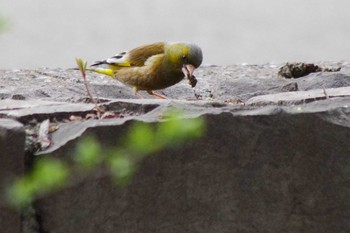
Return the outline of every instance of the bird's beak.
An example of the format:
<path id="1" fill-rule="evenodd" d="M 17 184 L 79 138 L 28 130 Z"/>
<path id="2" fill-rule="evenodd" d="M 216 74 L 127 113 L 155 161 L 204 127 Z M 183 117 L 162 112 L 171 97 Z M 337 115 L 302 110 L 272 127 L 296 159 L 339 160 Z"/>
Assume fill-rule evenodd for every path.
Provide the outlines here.
<path id="1" fill-rule="evenodd" d="M 182 70 L 182 71 L 187 79 L 188 78 L 189 78 L 193 76 L 193 73 L 196 68 L 193 65 L 189 64 L 184 64 Z"/>

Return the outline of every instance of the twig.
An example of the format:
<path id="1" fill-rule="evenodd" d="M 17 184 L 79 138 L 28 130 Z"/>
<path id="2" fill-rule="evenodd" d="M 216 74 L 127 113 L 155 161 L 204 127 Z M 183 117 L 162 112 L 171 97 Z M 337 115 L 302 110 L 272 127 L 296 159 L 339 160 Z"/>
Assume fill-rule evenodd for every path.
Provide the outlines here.
<path id="1" fill-rule="evenodd" d="M 80 58 L 76 58 L 76 62 L 78 66 L 78 67 L 81 72 L 84 82 L 85 87 L 87 92 L 87 94 L 90 98 L 95 106 L 95 110 L 97 113 L 98 118 L 100 119 L 101 115 L 102 115 L 103 111 L 98 105 L 97 99 L 94 98 L 91 93 L 90 90 L 86 76 L 86 72 L 87 62 Z"/>

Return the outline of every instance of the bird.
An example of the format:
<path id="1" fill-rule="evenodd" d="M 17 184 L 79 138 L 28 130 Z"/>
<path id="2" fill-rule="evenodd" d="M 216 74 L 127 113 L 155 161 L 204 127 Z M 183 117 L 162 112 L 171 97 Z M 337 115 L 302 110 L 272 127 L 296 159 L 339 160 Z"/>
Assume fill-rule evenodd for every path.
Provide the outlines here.
<path id="1" fill-rule="evenodd" d="M 105 60 L 95 62 L 87 70 L 109 76 L 132 88 L 136 96 L 143 98 L 139 91 L 145 91 L 152 96 L 164 99 L 166 98 L 164 96 L 153 92 L 155 90 L 161 90 L 176 84 L 185 78 L 189 80 L 190 85 L 193 87 L 196 85 L 197 81 L 193 73 L 202 63 L 203 57 L 201 48 L 196 44 L 184 42 L 157 42 L 154 43 L 143 45 L 126 52 L 119 53 Z M 107 65 L 107 68 L 100 68 L 101 65 Z"/>

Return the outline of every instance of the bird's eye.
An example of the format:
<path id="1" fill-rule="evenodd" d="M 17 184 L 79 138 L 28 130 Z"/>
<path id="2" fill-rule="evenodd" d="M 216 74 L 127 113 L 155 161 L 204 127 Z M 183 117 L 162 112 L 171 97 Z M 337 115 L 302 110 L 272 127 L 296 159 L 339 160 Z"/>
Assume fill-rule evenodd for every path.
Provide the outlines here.
<path id="1" fill-rule="evenodd" d="M 187 56 L 186 55 L 182 55 L 182 59 L 185 60 L 187 59 Z"/>

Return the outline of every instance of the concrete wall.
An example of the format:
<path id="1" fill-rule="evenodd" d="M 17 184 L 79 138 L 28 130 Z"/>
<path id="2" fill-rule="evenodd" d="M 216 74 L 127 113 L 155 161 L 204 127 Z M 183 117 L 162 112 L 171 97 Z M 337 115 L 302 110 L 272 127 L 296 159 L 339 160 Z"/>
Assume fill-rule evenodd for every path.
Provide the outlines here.
<path id="1" fill-rule="evenodd" d="M 113 186 L 107 176 L 92 176 L 75 186 L 40 201 L 37 206 L 42 222 L 42 228 L 48 232 L 62 233 L 69 232 L 81 233 L 108 232 L 165 232 L 169 233 L 188 232 L 194 233 L 239 232 L 308 232 L 327 233 L 331 232 L 344 233 L 350 231 L 350 199 L 349 192 L 350 170 L 350 148 L 349 144 L 350 128 L 331 123 L 321 114 L 300 114 L 296 115 L 282 113 L 262 116 L 233 116 L 230 112 L 217 115 L 207 115 L 207 135 L 198 141 L 177 149 L 165 151 L 144 161 L 131 185 L 124 189 Z M 122 125 L 109 128 L 90 130 L 99 133 L 100 138 L 112 140 L 121 136 Z"/>
<path id="2" fill-rule="evenodd" d="M 21 219 L 20 212 L 18 212 L 8 206 L 8 203 L 5 198 L 6 188 L 6 184 L 12 180 L 15 176 L 23 173 L 24 167 L 24 141 L 25 137 L 24 130 L 22 125 L 16 121 L 8 119 L 0 119 L 0 232 L 5 233 L 21 233 Z"/>

